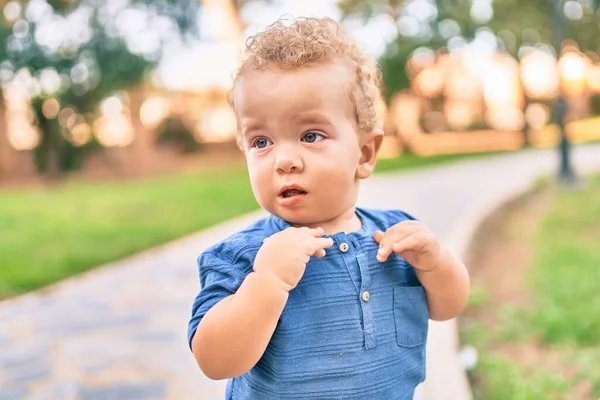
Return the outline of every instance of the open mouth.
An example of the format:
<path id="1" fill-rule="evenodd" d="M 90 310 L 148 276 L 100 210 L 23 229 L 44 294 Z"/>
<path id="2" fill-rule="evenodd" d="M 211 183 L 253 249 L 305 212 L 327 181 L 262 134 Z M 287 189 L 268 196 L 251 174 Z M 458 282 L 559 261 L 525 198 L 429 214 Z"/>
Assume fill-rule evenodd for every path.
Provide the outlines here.
<path id="1" fill-rule="evenodd" d="M 286 198 L 292 197 L 295 196 L 308 194 L 304 191 L 299 189 L 287 189 L 283 191 L 282 191 L 280 195 L 281 197 Z"/>

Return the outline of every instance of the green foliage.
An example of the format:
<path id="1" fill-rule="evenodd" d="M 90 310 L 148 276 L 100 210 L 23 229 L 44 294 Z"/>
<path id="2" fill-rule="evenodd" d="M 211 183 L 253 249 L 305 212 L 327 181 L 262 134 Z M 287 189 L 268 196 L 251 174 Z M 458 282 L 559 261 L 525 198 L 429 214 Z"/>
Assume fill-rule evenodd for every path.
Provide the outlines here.
<path id="1" fill-rule="evenodd" d="M 480 360 L 471 377 L 476 389 L 475 398 L 484 399 L 535 399 L 562 398 L 580 382 L 584 380 L 591 383 L 594 399 L 600 395 L 600 298 L 598 287 L 600 280 L 600 247 L 597 242 L 600 228 L 600 174 L 590 178 L 586 190 L 557 192 L 550 209 L 545 215 L 532 243 L 534 257 L 528 278 L 528 286 L 531 293 L 531 306 L 524 308 L 501 306 L 496 313 L 498 331 L 491 332 L 475 321 L 466 321 L 462 333 L 464 343 L 476 346 L 479 350 Z M 543 354 L 555 361 L 555 366 L 518 364 L 513 357 L 502 356 L 503 344 L 524 342 L 526 346 L 542 347 Z"/>
<path id="2" fill-rule="evenodd" d="M 471 1 L 459 0 L 436 0 L 436 4 L 438 9 L 438 17 L 432 23 L 434 30 L 439 33 L 439 27 L 442 21 L 453 21 L 457 23 L 460 28 L 460 35 L 467 39 L 472 39 L 480 26 L 472 20 L 470 15 Z M 437 48 L 445 46 L 443 45 L 439 46 L 432 46 L 432 48 Z"/>
<path id="3" fill-rule="evenodd" d="M 170 117 L 161 124 L 157 130 L 158 134 L 157 143 L 159 144 L 171 146 L 184 153 L 196 151 L 200 148 L 200 145 L 194 136 L 193 132 L 189 130 L 187 126 L 177 117 Z"/>
<path id="4" fill-rule="evenodd" d="M 600 246 L 598 246 L 598 234 L 600 230 L 600 204 L 597 200 L 600 196 L 600 175 L 589 182 L 589 188 L 584 192 L 560 192 L 551 211 L 543 221 L 535 245 L 537 250 L 531 285 L 535 295 L 535 306 L 530 316 L 530 322 L 544 341 L 551 344 L 574 344 L 582 346 L 600 346 L 600 298 L 598 287 L 600 280 Z"/>
<path id="5" fill-rule="evenodd" d="M 600 116 L 600 94 L 593 94 L 591 97 L 591 111 L 592 115 L 596 116 Z"/>
<path id="6" fill-rule="evenodd" d="M 490 341 L 490 331 L 484 324 L 474 320 L 473 321 L 469 320 L 461 329 L 461 342 L 467 345 L 472 346 L 476 348 L 481 352 L 487 352 Z"/>
<path id="7" fill-rule="evenodd" d="M 159 15 L 167 17 L 176 24 L 182 34 L 187 35 L 195 29 L 198 6 L 199 0 L 134 0 L 129 2 L 137 6 L 146 7 Z M 57 14 L 66 15 L 76 10 L 81 5 L 90 6 L 98 8 L 104 5 L 105 0 L 52 0 L 47 2 Z M 20 1 L 25 4 L 29 1 Z"/>
<path id="8" fill-rule="evenodd" d="M 365 20 L 365 21 L 380 13 L 385 13 L 391 16 L 395 20 L 398 18 L 406 1 L 404 0 L 342 0 L 338 2 L 338 6 L 342 12 L 343 17 L 353 16 L 357 16 Z"/>
<path id="9" fill-rule="evenodd" d="M 11 24 L 0 18 L 0 54 L 4 72 L 15 72 L 24 69 L 37 79 L 42 71 L 53 71 L 62 76 L 71 77 L 74 70 L 83 66 L 85 79 L 76 81 L 64 80 L 59 90 L 54 93 L 41 92 L 32 98 L 37 121 L 43 126 L 41 144 L 36 154 L 42 171 L 76 167 L 79 163 L 73 160 L 84 158 L 87 150 L 74 147 L 64 140 L 60 132 L 61 128 L 45 121 L 40 104 L 47 97 L 57 97 L 62 107 L 71 106 L 81 113 L 94 112 L 99 102 L 113 93 L 140 85 L 145 81 L 147 73 L 161 60 L 164 41 L 161 37 L 157 50 L 151 53 L 141 53 L 132 51 L 124 38 L 115 32 L 114 21 L 106 18 L 106 2 L 97 0 L 77 1 L 62 0 L 47 2 L 50 8 L 41 21 L 27 20 L 28 28 L 18 39 L 13 33 Z M 200 0 L 137 0 L 129 2 L 128 7 L 139 11 L 150 17 L 159 16 L 173 24 L 183 40 L 197 34 L 196 18 Z M 78 38 L 72 38 L 74 45 L 61 45 L 58 50 L 45 48 L 35 37 L 39 24 L 50 18 L 66 18 L 80 12 L 89 12 L 89 39 L 77 43 Z M 23 7 L 27 7 L 30 1 L 22 1 Z M 48 158 L 48 154 L 56 155 Z"/>
<path id="10" fill-rule="evenodd" d="M 480 287 L 472 287 L 469 299 L 468 307 L 470 308 L 483 306 L 488 300 L 488 295 L 486 291 L 482 288 Z"/>
<path id="11" fill-rule="evenodd" d="M 403 42 L 397 44 L 395 49 L 388 51 L 381 56 L 379 60 L 379 64 L 382 72 L 383 88 L 384 86 L 383 95 L 389 105 L 391 98 L 394 94 L 410 87 L 410 80 L 405 67 L 410 56 L 417 46 L 410 42 Z"/>
<path id="12" fill-rule="evenodd" d="M 474 392 L 475 399 L 496 400 L 532 400 L 562 398 L 572 386 L 573 383 L 558 375 L 539 371 L 530 371 L 503 357 L 491 354 L 482 354 L 476 371 L 479 375 L 485 377 L 482 382 L 483 392 Z"/>
<path id="13" fill-rule="evenodd" d="M 511 32 L 516 40 L 516 46 L 508 49 L 514 56 L 521 45 L 535 45 L 539 43 L 552 44 L 553 40 L 552 34 L 556 27 L 552 17 L 552 10 L 553 0 L 533 0 L 524 2 L 517 0 L 499 0 L 493 2 L 494 16 L 488 25 L 497 33 L 503 30 Z M 583 51 L 596 51 L 600 50 L 597 38 L 600 33 L 598 17 L 595 11 L 596 6 L 589 8 L 583 6 L 583 17 L 578 20 L 569 20 L 562 14 L 566 29 L 566 37 L 577 42 Z"/>
<path id="14" fill-rule="evenodd" d="M 382 68 L 387 100 L 397 92 L 408 87 L 409 83 L 404 67 L 412 52 L 420 47 L 428 47 L 434 50 L 445 51 L 449 38 L 441 28 L 443 24 L 456 23 L 460 29 L 459 35 L 467 41 L 474 38 L 478 30 L 483 28 L 490 29 L 499 37 L 505 50 L 514 56 L 518 55 L 521 45 L 536 46 L 543 44 L 550 45 L 554 42 L 552 35 L 557 29 L 556 24 L 551 17 L 551 0 L 494 0 L 492 4 L 493 8 L 493 18 L 485 24 L 479 24 L 472 19 L 470 14 L 472 2 L 467 0 L 435 0 L 438 15 L 432 20 L 419 23 L 428 25 L 429 34 L 418 36 L 404 36 L 400 34 L 381 57 L 380 62 Z M 582 18 L 578 20 L 569 20 L 563 15 L 566 37 L 576 41 L 583 51 L 600 51 L 600 27 L 598 9 L 600 1 L 595 1 L 591 7 L 583 6 Z M 401 0 L 341 0 L 339 5 L 344 18 L 357 17 L 365 21 L 379 14 L 387 14 L 398 23 L 408 2 Z"/>

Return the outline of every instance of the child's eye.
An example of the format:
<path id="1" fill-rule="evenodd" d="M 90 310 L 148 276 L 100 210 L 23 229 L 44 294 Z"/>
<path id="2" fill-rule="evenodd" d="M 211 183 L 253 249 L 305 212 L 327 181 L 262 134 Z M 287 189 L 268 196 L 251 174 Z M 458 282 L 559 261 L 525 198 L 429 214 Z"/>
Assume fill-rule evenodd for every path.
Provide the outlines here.
<path id="1" fill-rule="evenodd" d="M 320 133 L 316 132 L 307 132 L 302 138 L 303 141 L 310 143 L 314 143 L 324 139 L 324 135 Z"/>
<path id="2" fill-rule="evenodd" d="M 251 144 L 251 147 L 256 147 L 254 148 L 262 149 L 268 147 L 268 146 L 273 143 L 268 139 L 261 137 L 254 139 Z"/>

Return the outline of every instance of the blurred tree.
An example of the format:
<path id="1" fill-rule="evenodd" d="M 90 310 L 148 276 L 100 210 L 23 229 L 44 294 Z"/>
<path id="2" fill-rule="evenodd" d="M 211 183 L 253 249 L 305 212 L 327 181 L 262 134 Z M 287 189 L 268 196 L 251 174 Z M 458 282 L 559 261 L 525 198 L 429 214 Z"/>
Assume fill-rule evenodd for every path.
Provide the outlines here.
<path id="1" fill-rule="evenodd" d="M 337 4 L 342 13 L 342 19 L 357 18 L 366 23 L 371 19 L 381 14 L 387 15 L 393 23 L 396 29 L 396 38 L 389 44 L 379 60 L 382 71 L 382 75 L 384 90 L 384 95 L 388 104 L 392 96 L 397 92 L 410 87 L 410 82 L 405 69 L 406 63 L 414 51 L 422 47 L 440 48 L 445 46 L 445 42 L 440 36 L 438 26 L 442 9 L 436 7 L 435 14 L 420 21 L 421 27 L 418 33 L 408 36 L 402 29 L 402 17 L 406 15 L 405 8 L 411 2 L 406 0 L 342 0 Z"/>
<path id="2" fill-rule="evenodd" d="M 354 16 L 364 19 L 365 22 L 376 15 L 384 13 L 390 16 L 393 20 L 397 22 L 401 15 L 402 9 L 406 2 L 406 0 L 340 0 L 338 6 L 342 12 L 343 17 Z"/>
<path id="3" fill-rule="evenodd" d="M 554 0 L 495 0 L 474 2 L 470 0 L 419 0 L 420 5 L 429 4 L 435 8 L 431 18 L 418 20 L 419 28 L 416 32 L 407 33 L 400 28 L 405 22 L 402 18 L 406 16 L 410 18 L 419 17 L 409 12 L 408 7 L 418 1 L 394 0 L 341 0 L 338 4 L 344 18 L 360 18 L 365 22 L 378 15 L 384 14 L 392 18 L 398 32 L 397 37 L 387 48 L 380 60 L 388 99 L 397 91 L 407 87 L 409 82 L 405 74 L 404 67 L 412 52 L 421 47 L 428 47 L 434 50 L 445 49 L 450 40 L 457 38 L 466 42 L 472 40 L 480 29 L 491 29 L 497 37 L 501 48 L 517 57 L 522 46 L 547 45 L 552 45 L 550 2 Z M 568 22 L 566 36 L 578 43 L 582 51 L 600 52 L 600 15 L 599 10 L 600 0 L 574 0 L 564 2 L 564 12 Z M 483 8 L 477 9 L 476 3 Z"/>
<path id="4" fill-rule="evenodd" d="M 4 102 L 4 97 L 0 86 L 0 178 L 10 176 L 16 173 L 17 167 L 17 156 L 16 151 L 9 142 L 7 134 L 8 128 L 6 110 Z M 9 27 L 3 24 L 0 24 L 0 60 L 7 60 L 6 47 L 6 39 L 10 33 Z M 0 6 L 3 5 L 1 2 Z"/>
<path id="5" fill-rule="evenodd" d="M 193 131 L 183 122 L 181 118 L 175 116 L 171 116 L 163 121 L 158 128 L 158 141 L 163 144 L 172 148 L 179 152 L 188 153 L 198 150 L 201 146 L 199 142 L 195 139 Z"/>
<path id="6" fill-rule="evenodd" d="M 525 2 L 516 0 L 494 0 L 493 5 L 493 17 L 487 25 L 503 39 L 506 38 L 507 33 L 513 34 L 508 37 L 508 44 L 504 39 L 502 44 L 512 55 L 517 55 L 520 47 L 524 45 L 552 44 L 552 34 L 553 24 L 551 18 L 551 0 L 529 0 Z M 576 42 L 582 51 L 599 51 L 600 21 L 597 11 L 600 4 L 597 0 L 592 1 L 570 1 L 564 2 L 563 12 L 566 18 L 566 37 Z"/>
<path id="7" fill-rule="evenodd" d="M 495 36 L 497 49 L 506 51 L 518 59 L 528 47 L 552 47 L 559 53 L 566 38 L 575 42 L 581 51 L 585 52 L 595 61 L 600 60 L 600 0 L 415 0 L 411 1 L 389 0 L 341 0 L 339 4 L 344 16 L 361 16 L 366 20 L 377 14 L 385 14 L 391 17 L 398 31 L 397 39 L 390 44 L 380 59 L 388 98 L 409 84 L 404 67 L 412 54 L 421 47 L 445 51 L 446 47 L 452 49 L 466 44 L 479 35 L 486 35 L 487 42 L 491 33 Z M 564 132 L 564 118 L 566 103 L 560 94 L 554 108 L 555 118 L 561 128 L 561 180 L 572 181 L 574 176 L 570 170 L 569 161 L 568 141 Z M 408 9 L 418 3 L 420 8 L 417 13 Z M 422 18 L 417 14 L 425 12 L 434 18 Z M 523 130 L 527 143 L 527 126 Z M 401 29 L 401 25 L 407 26 L 411 29 Z"/>
<path id="8" fill-rule="evenodd" d="M 20 73 L 28 87 L 37 122 L 41 128 L 41 142 L 37 149 L 40 171 L 46 172 L 53 177 L 59 176 L 61 171 L 77 164 L 71 160 L 86 149 L 79 149 L 64 140 L 64 127 L 57 122 L 57 113 L 48 111 L 44 106 L 46 99 L 56 99 L 62 109 L 66 107 L 72 108 L 80 115 L 93 115 L 102 100 L 114 93 L 143 85 L 148 72 L 156 66 L 162 57 L 165 44 L 173 40 L 185 41 L 197 33 L 198 0 L 138 0 L 130 2 L 90 0 L 61 0 L 48 2 L 44 0 L 18 1 L 1 2 L 3 14 L 0 20 L 0 54 L 4 60 L 0 76 L 4 85 Z M 139 116 L 139 110 L 133 110 L 132 116 Z M 133 120 L 134 128 L 142 125 Z"/>
<path id="9" fill-rule="evenodd" d="M 592 115 L 596 116 L 600 116 L 600 94 L 594 94 L 591 99 L 591 111 Z"/>
<path id="10" fill-rule="evenodd" d="M 222 24 L 229 28 L 218 31 L 217 38 L 223 45 L 229 45 L 232 41 L 237 46 L 243 37 L 243 32 L 246 26 L 246 21 L 242 19 L 243 8 L 249 5 L 254 5 L 258 3 L 264 5 L 271 5 L 276 0 L 199 0 L 205 10 L 209 10 L 222 17 Z"/>

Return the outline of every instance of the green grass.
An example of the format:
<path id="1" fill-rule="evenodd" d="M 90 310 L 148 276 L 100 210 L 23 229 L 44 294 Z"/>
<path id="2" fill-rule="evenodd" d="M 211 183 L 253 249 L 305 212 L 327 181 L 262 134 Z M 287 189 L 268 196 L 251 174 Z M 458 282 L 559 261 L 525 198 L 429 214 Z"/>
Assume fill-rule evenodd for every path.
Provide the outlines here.
<path id="1" fill-rule="evenodd" d="M 500 154 L 500 152 L 494 152 L 485 154 L 477 153 L 459 154 L 437 155 L 423 157 L 411 154 L 405 154 L 399 157 L 379 160 L 377 163 L 376 173 L 423 167 L 431 167 L 449 163 L 449 162 L 462 160 L 477 157 L 487 156 L 495 154 Z"/>
<path id="2" fill-rule="evenodd" d="M 258 208 L 251 192 L 245 169 L 239 165 L 220 172 L 187 173 L 130 182 L 95 183 L 71 182 L 49 189 L 5 190 L 0 192 L 0 298 L 5 298 L 38 288 L 90 269 L 208 227 L 219 222 Z M 406 155 L 392 160 L 381 160 L 376 171 L 386 171 L 413 168 L 457 160 L 469 155 L 438 156 L 423 158 L 411 155 Z"/>
<path id="3" fill-rule="evenodd" d="M 484 377 L 485 385 L 485 392 L 481 393 L 476 388 L 473 393 L 475 398 L 490 400 L 520 400 L 563 399 L 565 394 L 572 385 L 569 381 L 559 376 L 536 371 L 529 370 L 513 363 L 505 358 L 493 355 L 487 355 L 480 363 L 478 373 Z"/>
<path id="4" fill-rule="evenodd" d="M 480 287 L 471 287 L 471 290 L 469 298 L 468 307 L 480 307 L 484 305 L 485 305 L 488 300 L 488 296 L 486 290 Z"/>
<path id="5" fill-rule="evenodd" d="M 584 346 L 600 345 L 600 175 L 591 181 L 589 189 L 583 193 L 560 193 L 551 211 L 544 220 L 536 241 L 536 257 L 531 284 L 535 297 L 535 307 L 531 314 L 531 323 L 543 340 L 552 344 L 574 344 Z"/>
<path id="6" fill-rule="evenodd" d="M 39 190 L 17 190 L 0 192 L 0 297 L 7 297 L 40 287 L 78 273 L 193 232 L 221 221 L 257 208 L 244 170 L 240 169 L 217 173 L 186 174 L 129 182 L 99 183 L 69 183 L 53 189 Z"/>
<path id="7" fill-rule="evenodd" d="M 476 322 L 470 322 L 463 327 L 463 340 L 479 349 L 480 361 L 472 376 L 476 388 L 475 397 L 481 399 L 562 399 L 567 392 L 583 381 L 591 383 L 593 399 L 600 398 L 600 180 L 600 174 L 589 180 L 587 189 L 580 191 L 557 191 L 549 210 L 542 219 L 532 244 L 534 257 L 529 272 L 527 284 L 531 295 L 531 305 L 524 310 L 513 307 L 499 307 L 495 312 L 501 328 L 492 334 Z M 526 368 L 494 351 L 501 345 L 521 341 L 529 343 L 539 342 L 547 353 L 559 358 L 558 373 L 556 364 L 549 369 L 545 363 Z"/>

